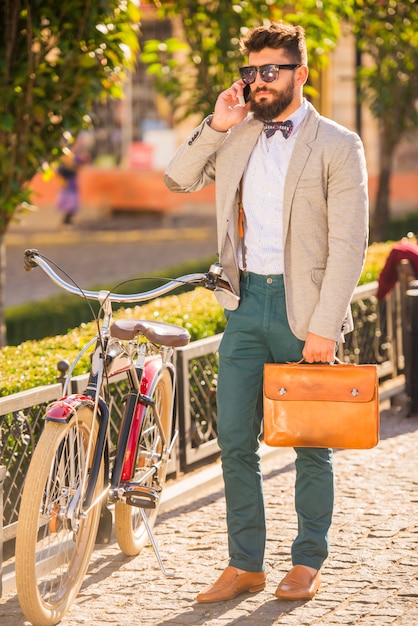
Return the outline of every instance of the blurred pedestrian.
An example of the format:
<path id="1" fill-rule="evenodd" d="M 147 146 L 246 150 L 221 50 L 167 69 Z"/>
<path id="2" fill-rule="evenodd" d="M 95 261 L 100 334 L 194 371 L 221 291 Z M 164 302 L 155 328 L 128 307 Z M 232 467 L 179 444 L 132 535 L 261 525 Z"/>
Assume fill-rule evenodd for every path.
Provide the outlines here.
<path id="1" fill-rule="evenodd" d="M 409 261 L 414 277 L 418 279 L 418 246 L 415 237 L 409 236 L 404 238 L 393 246 L 387 258 L 384 266 L 379 276 L 378 282 L 377 299 L 382 300 L 387 298 L 398 280 L 398 270 L 400 262 L 403 260 Z"/>
<path id="2" fill-rule="evenodd" d="M 65 148 L 57 169 L 57 173 L 60 179 L 60 187 L 57 199 L 57 208 L 63 215 L 62 225 L 68 228 L 73 226 L 73 221 L 75 216 L 79 210 L 80 201 L 79 196 L 79 170 L 81 166 L 91 161 L 90 141 L 85 138 L 89 136 L 81 133 L 71 150 L 69 148 Z"/>

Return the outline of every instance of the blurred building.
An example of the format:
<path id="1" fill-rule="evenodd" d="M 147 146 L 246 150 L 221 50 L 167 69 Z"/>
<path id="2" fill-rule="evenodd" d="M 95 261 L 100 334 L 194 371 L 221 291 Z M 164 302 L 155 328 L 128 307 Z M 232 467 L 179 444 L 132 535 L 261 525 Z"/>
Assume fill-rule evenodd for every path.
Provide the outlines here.
<path id="1" fill-rule="evenodd" d="M 96 165 L 111 166 L 120 165 L 137 169 L 162 171 L 176 148 L 197 121 L 174 128 L 170 116 L 169 108 L 164 98 L 153 89 L 153 78 L 143 63 L 139 62 L 135 72 L 126 84 L 126 99 L 95 105 L 95 161 Z M 356 69 L 360 61 L 356 49 L 355 38 L 347 28 L 343 33 L 334 52 L 330 54 L 330 64 L 323 70 L 317 86 L 319 95 L 314 101 L 315 106 L 323 114 L 359 133 L 365 145 L 370 181 L 370 190 L 372 199 L 376 188 L 379 159 L 379 137 L 377 123 L 366 106 L 358 104 L 355 79 Z M 398 147 L 395 158 L 391 199 L 393 214 L 416 210 L 418 205 L 418 134 L 404 139 Z M 141 6 L 143 13 L 141 25 L 141 43 L 150 39 L 164 40 L 174 34 L 175 25 L 169 20 L 157 20 L 152 8 L 144 2 Z"/>

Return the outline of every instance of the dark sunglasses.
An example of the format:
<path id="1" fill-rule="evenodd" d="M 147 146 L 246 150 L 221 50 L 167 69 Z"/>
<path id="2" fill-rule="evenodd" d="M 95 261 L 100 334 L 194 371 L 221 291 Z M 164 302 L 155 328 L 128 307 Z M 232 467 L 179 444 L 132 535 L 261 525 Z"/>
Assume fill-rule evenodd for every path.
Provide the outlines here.
<path id="1" fill-rule="evenodd" d="M 260 66 L 249 66 L 241 67 L 239 70 L 243 82 L 248 85 L 254 83 L 256 79 L 257 71 L 258 71 L 262 80 L 268 83 L 276 81 L 279 76 L 279 71 L 283 69 L 293 70 L 301 66 L 298 64 L 267 64 Z"/>

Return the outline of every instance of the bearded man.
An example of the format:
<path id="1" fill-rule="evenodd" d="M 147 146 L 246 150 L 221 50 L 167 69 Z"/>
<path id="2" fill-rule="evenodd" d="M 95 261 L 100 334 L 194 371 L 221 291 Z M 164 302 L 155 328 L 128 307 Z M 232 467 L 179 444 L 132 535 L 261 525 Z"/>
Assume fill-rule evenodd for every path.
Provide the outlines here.
<path id="1" fill-rule="evenodd" d="M 303 28 L 277 22 L 251 30 L 241 44 L 249 63 L 240 69 L 241 78 L 218 96 L 213 113 L 194 130 L 177 152 L 166 170 L 165 183 L 174 192 L 194 192 L 216 181 L 216 196 L 219 261 L 236 297 L 230 301 L 221 290 L 218 298 L 225 309 L 227 324 L 220 347 L 217 397 L 218 417 L 218 439 L 221 450 L 227 514 L 229 563 L 219 578 L 196 597 L 198 602 L 222 602 L 245 592 L 264 590 L 266 578 L 265 557 L 266 527 L 259 445 L 262 424 L 263 367 L 266 362 L 333 362 L 337 345 L 353 327 L 350 302 L 363 266 L 367 246 L 368 224 L 367 176 L 362 142 L 355 133 L 320 115 L 302 94 L 308 75 L 306 44 Z M 311 599 L 321 584 L 321 569 L 329 553 L 329 532 L 333 508 L 333 465 L 331 449 L 296 448 L 295 504 L 298 530 L 291 549 L 292 567 L 274 592 L 279 599 Z"/>

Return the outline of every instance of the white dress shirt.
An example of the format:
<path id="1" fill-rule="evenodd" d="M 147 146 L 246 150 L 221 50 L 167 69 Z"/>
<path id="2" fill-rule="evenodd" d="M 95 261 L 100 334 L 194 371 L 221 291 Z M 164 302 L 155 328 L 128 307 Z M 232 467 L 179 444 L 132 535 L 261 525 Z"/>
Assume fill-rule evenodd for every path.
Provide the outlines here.
<path id="1" fill-rule="evenodd" d="M 291 119 L 294 126 L 291 134 L 286 140 L 281 131 L 277 131 L 270 138 L 262 131 L 249 159 L 243 178 L 243 204 L 245 216 L 244 240 L 245 246 L 245 269 L 241 250 L 239 260 L 241 269 L 261 275 L 283 274 L 284 268 L 283 243 L 283 205 L 284 185 L 287 171 L 299 129 L 308 109 L 305 99 L 301 106 L 287 119 Z"/>

